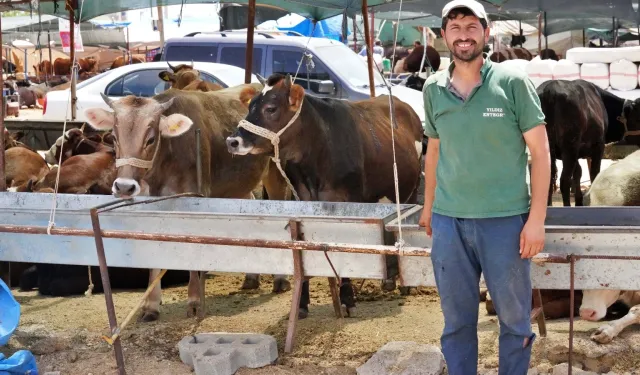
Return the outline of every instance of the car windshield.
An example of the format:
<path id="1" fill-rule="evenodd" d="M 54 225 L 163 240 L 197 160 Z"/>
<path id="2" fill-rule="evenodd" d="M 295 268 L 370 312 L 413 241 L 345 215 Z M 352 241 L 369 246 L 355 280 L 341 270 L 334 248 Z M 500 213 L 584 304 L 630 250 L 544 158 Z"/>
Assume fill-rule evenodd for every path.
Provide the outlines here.
<path id="1" fill-rule="evenodd" d="M 321 46 L 314 48 L 315 54 L 335 72 L 340 72 L 340 75 L 352 85 L 360 88 L 369 86 L 369 76 L 366 62 L 354 52 L 344 45 Z M 374 64 L 373 69 L 375 86 L 384 86 L 384 81 Z"/>
<path id="2" fill-rule="evenodd" d="M 103 77 L 106 77 L 109 73 L 110 75 L 111 71 L 107 71 L 107 72 L 102 73 L 88 79 L 81 82 L 76 85 L 76 89 L 80 89 Z"/>

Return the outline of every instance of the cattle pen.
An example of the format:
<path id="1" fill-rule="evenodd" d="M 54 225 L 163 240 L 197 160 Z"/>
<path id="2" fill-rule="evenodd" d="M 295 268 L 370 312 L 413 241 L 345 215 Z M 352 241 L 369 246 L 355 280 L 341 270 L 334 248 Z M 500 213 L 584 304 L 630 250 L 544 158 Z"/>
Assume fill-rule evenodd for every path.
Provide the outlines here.
<path id="1" fill-rule="evenodd" d="M 135 310 L 119 325 L 116 319 L 107 267 L 153 268 L 167 270 L 191 270 L 292 275 L 295 281 L 285 346 L 286 353 L 294 349 L 298 304 L 303 277 L 354 277 L 386 280 L 385 255 L 399 256 L 399 279 L 402 286 L 436 286 L 429 257 L 430 240 L 417 223 L 422 207 L 418 205 L 401 205 L 399 217 L 394 204 L 373 204 L 216 199 L 185 195 L 157 198 L 137 198 L 133 201 L 114 200 L 110 196 L 88 195 L 79 196 L 69 195 L 35 194 L 0 192 L 1 223 L 0 261 L 99 266 L 105 292 L 105 297 L 112 337 L 104 337 L 113 347 L 119 373 L 124 374 L 124 357 L 121 345 L 121 335 Z M 544 253 L 533 258 L 532 279 L 535 289 L 562 289 L 571 291 L 571 317 L 569 325 L 569 374 L 572 374 L 574 289 L 605 289 L 640 290 L 640 257 L 636 249 L 640 232 L 640 207 L 550 207 L 547 216 L 547 235 Z M 256 0 L 249 0 L 248 45 L 252 42 Z M 0 191 L 4 191 L 4 149 L 0 148 Z M 48 227 L 52 201 L 56 204 L 56 226 Z M 247 77 L 251 75 L 252 49 L 247 47 L 246 64 Z M 368 67 L 372 81 L 372 49 L 368 47 Z M 367 16 L 364 16 L 367 45 L 371 46 Z M 3 124 L 0 118 L 0 147 L 3 147 Z M 335 314 L 341 319 L 341 314 L 334 295 Z M 77 5 L 69 3 L 72 18 Z M 397 240 L 404 240 L 405 246 L 393 246 Z M 365 0 L 361 4 L 364 13 L 368 7 Z M 74 98 L 75 81 L 70 92 Z"/>

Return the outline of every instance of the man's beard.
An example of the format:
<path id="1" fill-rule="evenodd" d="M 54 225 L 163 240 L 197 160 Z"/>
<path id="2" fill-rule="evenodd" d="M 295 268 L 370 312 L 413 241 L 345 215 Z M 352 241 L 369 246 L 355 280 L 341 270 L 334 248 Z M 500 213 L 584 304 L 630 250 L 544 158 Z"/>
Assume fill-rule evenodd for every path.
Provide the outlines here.
<path id="1" fill-rule="evenodd" d="M 473 49 L 459 52 L 456 52 L 456 44 L 464 41 L 461 40 L 456 40 L 451 47 L 448 47 L 456 59 L 465 62 L 470 62 L 474 60 L 479 56 L 482 55 L 483 50 L 485 45 L 484 40 L 481 41 L 481 45 L 472 40 L 466 41 L 463 42 L 468 42 L 472 43 L 472 47 L 475 46 Z"/>

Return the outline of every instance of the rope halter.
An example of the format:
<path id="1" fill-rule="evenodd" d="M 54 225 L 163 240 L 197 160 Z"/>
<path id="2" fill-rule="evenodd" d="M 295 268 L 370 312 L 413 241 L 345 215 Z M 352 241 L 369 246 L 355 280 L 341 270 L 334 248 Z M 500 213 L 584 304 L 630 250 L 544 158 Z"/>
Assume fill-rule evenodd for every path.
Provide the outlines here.
<path id="1" fill-rule="evenodd" d="M 127 165 L 142 169 L 151 169 L 158 153 L 161 143 L 162 135 L 158 133 L 158 139 L 156 148 L 153 156 L 151 160 L 144 160 L 133 157 L 117 158 L 115 162 L 116 162 L 116 169 Z"/>
<path id="2" fill-rule="evenodd" d="M 282 168 L 279 156 L 279 149 L 280 137 L 297 119 L 300 115 L 304 99 L 303 98 L 295 114 L 283 128 L 276 133 L 262 127 L 257 126 L 246 120 L 241 120 L 238 125 L 238 128 L 243 128 L 252 133 L 263 137 L 269 140 L 272 144 L 274 148 L 274 156 L 270 158 L 273 160 L 283 177 L 286 181 L 289 188 L 298 202 L 300 199 L 296 191 Z"/>

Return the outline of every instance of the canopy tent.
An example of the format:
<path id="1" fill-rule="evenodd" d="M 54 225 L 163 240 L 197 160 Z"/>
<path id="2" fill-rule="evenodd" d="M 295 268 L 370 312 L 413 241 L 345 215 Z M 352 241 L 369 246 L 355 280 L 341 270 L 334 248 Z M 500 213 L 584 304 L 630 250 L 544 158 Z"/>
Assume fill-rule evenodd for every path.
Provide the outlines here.
<path id="1" fill-rule="evenodd" d="M 310 36 L 338 40 L 342 40 L 343 16 L 337 16 L 316 22 L 314 27 L 314 21 L 305 18 L 295 25 L 289 26 L 276 26 L 277 29 L 283 31 L 294 31 L 306 36 Z M 349 24 L 347 21 L 347 36 L 351 34 L 349 28 Z"/>

